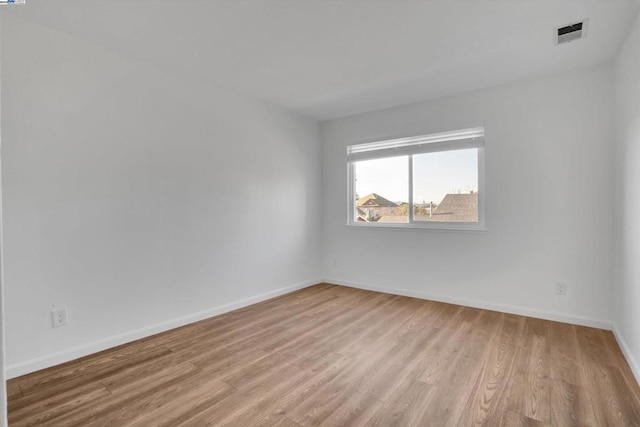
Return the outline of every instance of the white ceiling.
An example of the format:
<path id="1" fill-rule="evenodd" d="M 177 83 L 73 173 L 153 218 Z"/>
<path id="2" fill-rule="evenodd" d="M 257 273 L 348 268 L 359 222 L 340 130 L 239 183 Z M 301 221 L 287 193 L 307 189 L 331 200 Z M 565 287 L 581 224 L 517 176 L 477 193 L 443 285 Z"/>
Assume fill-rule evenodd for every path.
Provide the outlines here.
<path id="1" fill-rule="evenodd" d="M 294 111 L 322 120 L 434 98 L 610 61 L 615 57 L 638 13 L 638 0 L 451 0 L 445 1 L 369 0 L 28 0 L 26 5 L 2 11 L 84 38 L 182 74 L 251 94 Z M 565 45 L 553 46 L 553 28 L 589 17 L 588 38 Z"/>

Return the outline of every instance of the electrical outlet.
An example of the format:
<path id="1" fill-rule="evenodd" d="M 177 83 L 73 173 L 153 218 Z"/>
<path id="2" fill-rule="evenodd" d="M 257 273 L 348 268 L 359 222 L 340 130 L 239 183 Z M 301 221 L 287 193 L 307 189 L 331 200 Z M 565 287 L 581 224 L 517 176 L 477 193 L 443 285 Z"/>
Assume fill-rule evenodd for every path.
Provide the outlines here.
<path id="1" fill-rule="evenodd" d="M 68 322 L 67 317 L 67 313 L 66 308 L 62 308 L 60 309 L 56 309 L 52 311 L 53 327 L 55 328 L 67 325 Z"/>
<path id="2" fill-rule="evenodd" d="M 557 295 L 567 295 L 567 283 L 559 282 L 560 283 L 556 283 L 556 287 L 555 292 Z"/>

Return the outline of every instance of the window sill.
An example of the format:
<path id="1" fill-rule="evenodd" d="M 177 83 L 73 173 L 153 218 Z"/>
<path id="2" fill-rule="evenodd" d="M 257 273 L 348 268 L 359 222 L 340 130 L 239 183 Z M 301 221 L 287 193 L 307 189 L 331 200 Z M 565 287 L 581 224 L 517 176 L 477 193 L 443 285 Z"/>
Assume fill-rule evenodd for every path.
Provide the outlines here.
<path id="1" fill-rule="evenodd" d="M 487 226 L 475 224 L 471 226 L 467 224 L 453 223 L 441 223 L 436 226 L 432 223 L 425 224 L 393 223 L 377 224 L 373 225 L 372 223 L 349 223 L 345 226 L 349 228 L 370 230 L 375 229 L 382 229 L 387 230 L 391 229 L 408 231 L 406 230 L 445 232 L 457 232 L 477 234 L 484 234 L 488 232 Z"/>

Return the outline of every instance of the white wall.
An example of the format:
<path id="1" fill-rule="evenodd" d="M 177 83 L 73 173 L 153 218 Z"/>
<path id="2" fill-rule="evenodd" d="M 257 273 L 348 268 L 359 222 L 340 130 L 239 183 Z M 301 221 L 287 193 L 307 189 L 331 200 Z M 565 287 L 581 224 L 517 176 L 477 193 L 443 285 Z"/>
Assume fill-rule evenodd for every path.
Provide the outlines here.
<path id="1" fill-rule="evenodd" d="M 319 281 L 320 237 L 320 173 L 317 123 L 252 98 L 173 75 L 79 39 L 4 14 L 2 30 L 2 92 L 3 128 L 2 166 L 5 210 L 4 225 L 7 352 L 8 376 L 14 376 L 271 296 Z M 51 308 L 67 307 L 70 325 L 62 328 L 51 328 Z"/>
<path id="2" fill-rule="evenodd" d="M 322 125 L 324 206 L 323 273 L 327 281 L 405 294 L 602 327 L 610 327 L 613 235 L 613 72 L 610 65 L 565 74 L 326 122 Z M 421 134 L 472 127 L 484 124 L 486 133 L 487 233 L 351 228 L 345 225 L 347 216 L 347 187 L 345 146 L 362 141 L 412 134 Z M 568 296 L 556 296 L 553 289 L 558 281 L 568 282 Z"/>
<path id="3" fill-rule="evenodd" d="M 5 363 L 5 329 L 4 306 L 4 291 L 2 259 L 2 204 L 1 161 L 0 163 L 0 427 L 6 426 L 7 422 L 6 380 Z M 2 156 L 2 132 L 1 105 L 0 108 L 0 161 Z M 2 26 L 0 20 L 0 59 L 1 53 Z M 2 67 L 0 62 L 0 95 L 1 93 L 1 73 Z"/>
<path id="4" fill-rule="evenodd" d="M 640 118 L 640 16 L 636 22 L 617 60 L 615 69 L 617 134 L 617 159 L 618 173 L 616 209 L 617 214 L 616 233 L 616 286 L 614 310 L 614 329 L 619 342 L 639 382 L 640 376 L 640 220 Z"/>

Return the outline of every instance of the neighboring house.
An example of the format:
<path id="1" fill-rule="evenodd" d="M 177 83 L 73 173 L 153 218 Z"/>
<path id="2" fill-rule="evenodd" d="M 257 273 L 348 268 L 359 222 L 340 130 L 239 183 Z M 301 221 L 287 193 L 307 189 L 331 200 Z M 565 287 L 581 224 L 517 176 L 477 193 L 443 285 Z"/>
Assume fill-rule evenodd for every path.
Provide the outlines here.
<path id="1" fill-rule="evenodd" d="M 430 218 L 423 220 L 432 221 L 463 222 L 478 222 L 478 193 L 474 192 L 467 194 L 447 194 L 440 203 Z"/>
<path id="2" fill-rule="evenodd" d="M 478 192 L 464 194 L 446 194 L 442 201 L 438 204 L 428 204 L 416 205 L 415 220 L 420 221 L 459 222 L 478 222 Z M 357 200 L 357 216 L 356 220 L 362 222 L 391 222 L 404 223 L 408 222 L 408 218 L 406 210 L 402 211 L 403 205 L 399 205 L 375 193 L 372 193 Z M 431 208 L 434 211 L 429 215 Z"/>
<path id="3" fill-rule="evenodd" d="M 371 221 L 368 219 L 368 213 L 364 210 L 358 207 L 357 210 L 357 216 L 356 220 L 360 222 L 367 222 Z"/>
<path id="4" fill-rule="evenodd" d="M 382 216 L 395 215 L 397 204 L 375 193 L 372 193 L 357 200 L 358 221 L 378 221 Z"/>

